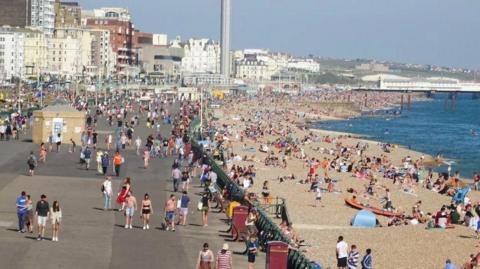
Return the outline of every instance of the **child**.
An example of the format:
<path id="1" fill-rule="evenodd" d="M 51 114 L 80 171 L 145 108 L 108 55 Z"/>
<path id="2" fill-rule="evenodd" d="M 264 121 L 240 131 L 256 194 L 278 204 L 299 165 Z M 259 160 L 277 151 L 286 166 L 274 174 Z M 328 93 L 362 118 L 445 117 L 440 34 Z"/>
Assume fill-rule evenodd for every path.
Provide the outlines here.
<path id="1" fill-rule="evenodd" d="M 328 192 L 333 192 L 334 190 L 334 183 L 332 179 L 327 177 L 326 176 L 325 181 L 327 184 L 327 188 Z"/>
<path id="2" fill-rule="evenodd" d="M 317 184 L 317 187 L 315 189 L 315 205 L 313 206 L 317 207 L 317 206 L 321 201 L 321 190 L 319 186 Z"/>

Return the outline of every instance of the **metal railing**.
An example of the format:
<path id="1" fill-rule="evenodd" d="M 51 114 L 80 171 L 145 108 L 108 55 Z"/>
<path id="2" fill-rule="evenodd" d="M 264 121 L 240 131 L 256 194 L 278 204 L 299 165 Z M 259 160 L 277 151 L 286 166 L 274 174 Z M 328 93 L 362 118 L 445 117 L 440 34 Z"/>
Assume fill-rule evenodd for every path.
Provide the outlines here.
<path id="1" fill-rule="evenodd" d="M 198 137 L 198 119 L 194 119 L 188 129 L 189 135 L 192 145 L 192 149 L 196 152 L 207 156 L 207 159 L 213 170 L 217 175 L 217 186 L 222 190 L 226 189 L 229 195 L 228 200 L 240 202 L 241 204 L 249 206 L 250 205 L 256 208 L 259 214 L 257 225 L 260 231 L 269 231 L 272 235 L 271 241 L 282 241 L 290 245 L 290 239 L 286 237 L 277 224 L 269 217 L 267 212 L 258 204 L 252 203 L 245 199 L 245 193 L 243 189 L 230 179 L 224 171 L 207 152 L 203 151 L 203 146 L 198 144 L 196 137 Z M 311 263 L 299 249 L 290 249 L 288 256 L 288 269 L 312 269 Z M 291 220 L 288 214 L 288 212 L 285 198 L 280 198 L 281 201 L 275 209 L 275 214 L 291 224 Z"/>

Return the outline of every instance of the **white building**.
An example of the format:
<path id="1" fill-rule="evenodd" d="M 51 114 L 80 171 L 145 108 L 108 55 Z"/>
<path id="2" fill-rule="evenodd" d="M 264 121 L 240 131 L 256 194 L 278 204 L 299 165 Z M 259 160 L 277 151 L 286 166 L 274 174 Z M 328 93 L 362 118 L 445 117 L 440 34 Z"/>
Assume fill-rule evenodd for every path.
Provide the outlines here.
<path id="1" fill-rule="evenodd" d="M 274 54 L 265 49 L 247 49 L 242 51 L 237 51 L 234 53 L 235 61 L 235 78 L 243 79 L 253 81 L 260 81 L 271 80 L 271 76 L 279 71 L 287 68 L 288 59 L 289 55 L 278 53 Z"/>
<path id="2" fill-rule="evenodd" d="M 92 55 L 91 51 L 92 37 L 89 30 L 84 29 L 64 28 L 62 29 L 56 29 L 55 35 L 51 40 L 51 47 L 49 50 L 50 71 L 54 74 L 69 77 L 71 78 L 77 76 L 93 76 L 97 74 L 92 72 L 92 63 L 91 59 Z M 89 73 L 85 73 L 88 69 Z"/>
<path id="3" fill-rule="evenodd" d="M 168 44 L 168 36 L 165 34 L 153 34 L 152 39 L 152 44 L 156 46 L 167 46 Z"/>
<path id="4" fill-rule="evenodd" d="M 219 43 L 209 39 L 204 38 L 202 39 L 189 39 L 184 45 L 184 49 L 185 55 L 182 61 L 182 72 L 191 73 L 220 73 L 220 47 Z"/>
<path id="5" fill-rule="evenodd" d="M 52 35 L 54 31 L 55 27 L 55 19 L 54 0 L 31 0 L 31 26 L 38 27 L 42 28 L 47 34 Z"/>
<path id="6" fill-rule="evenodd" d="M 182 75 L 183 83 L 184 85 L 191 86 L 225 86 L 229 85 L 229 81 L 226 77 L 219 73 L 185 73 Z"/>
<path id="7" fill-rule="evenodd" d="M 0 30 L 0 81 L 4 80 L 10 80 L 14 77 L 18 77 L 23 78 L 25 72 L 24 67 L 24 34 L 19 32 L 12 31 L 11 27 L 2 27 Z"/>
<path id="8" fill-rule="evenodd" d="M 320 70 L 320 64 L 314 60 L 312 59 L 290 59 L 287 64 L 287 68 L 289 69 L 293 69 L 311 72 L 314 73 L 318 73 Z"/>
<path id="9" fill-rule="evenodd" d="M 128 9 L 123 8 L 111 7 L 105 7 L 107 8 L 103 8 L 91 10 L 82 10 L 82 14 L 81 25 L 85 27 L 87 23 L 87 19 L 97 18 L 117 20 L 120 21 L 131 21 L 131 15 L 128 10 Z"/>

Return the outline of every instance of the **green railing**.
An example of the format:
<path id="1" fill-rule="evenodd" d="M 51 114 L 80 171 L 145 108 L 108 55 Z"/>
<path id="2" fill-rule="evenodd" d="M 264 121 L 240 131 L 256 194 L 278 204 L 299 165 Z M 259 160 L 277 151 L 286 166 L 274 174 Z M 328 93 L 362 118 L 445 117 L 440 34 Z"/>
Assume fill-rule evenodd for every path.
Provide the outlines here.
<path id="1" fill-rule="evenodd" d="M 271 232 L 273 241 L 281 241 L 288 244 L 291 242 L 280 229 L 278 225 L 269 217 L 267 212 L 260 206 L 251 203 L 244 198 L 244 190 L 233 181 L 232 182 L 222 168 L 218 165 L 208 153 L 204 151 L 202 146 L 198 144 L 196 138 L 199 133 L 199 120 L 194 118 L 188 129 L 188 134 L 191 139 L 192 147 L 194 151 L 197 151 L 203 155 L 207 155 L 208 162 L 212 167 L 213 171 L 217 174 L 217 184 L 220 189 L 223 190 L 227 188 L 231 200 L 237 201 L 244 205 L 251 205 L 255 207 L 259 213 L 259 217 L 257 223 L 259 230 L 267 231 Z M 288 256 L 288 269 L 312 269 L 311 262 L 310 262 L 301 251 L 294 249 L 290 249 Z M 290 224 L 290 218 L 289 218 L 285 200 L 283 199 L 281 208 L 278 209 L 282 219 L 286 219 Z"/>
<path id="2" fill-rule="evenodd" d="M 281 197 L 276 197 L 273 203 L 271 204 L 263 204 L 259 202 L 256 202 L 255 205 L 257 207 L 262 207 L 268 214 L 273 215 L 277 218 L 287 222 L 287 223 L 291 225 L 292 223 L 288 213 L 288 209 L 286 199 Z"/>

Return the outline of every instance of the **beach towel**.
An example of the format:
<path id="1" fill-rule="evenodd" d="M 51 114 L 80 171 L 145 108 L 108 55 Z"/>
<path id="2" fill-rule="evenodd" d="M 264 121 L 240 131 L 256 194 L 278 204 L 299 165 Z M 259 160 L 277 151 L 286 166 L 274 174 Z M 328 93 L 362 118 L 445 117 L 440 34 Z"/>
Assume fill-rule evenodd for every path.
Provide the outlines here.
<path id="1" fill-rule="evenodd" d="M 466 196 L 470 191 L 471 190 L 470 187 L 465 187 L 463 188 L 458 190 L 455 194 L 452 199 L 452 202 L 456 202 L 454 203 L 458 204 L 464 203 L 464 200 Z"/>

